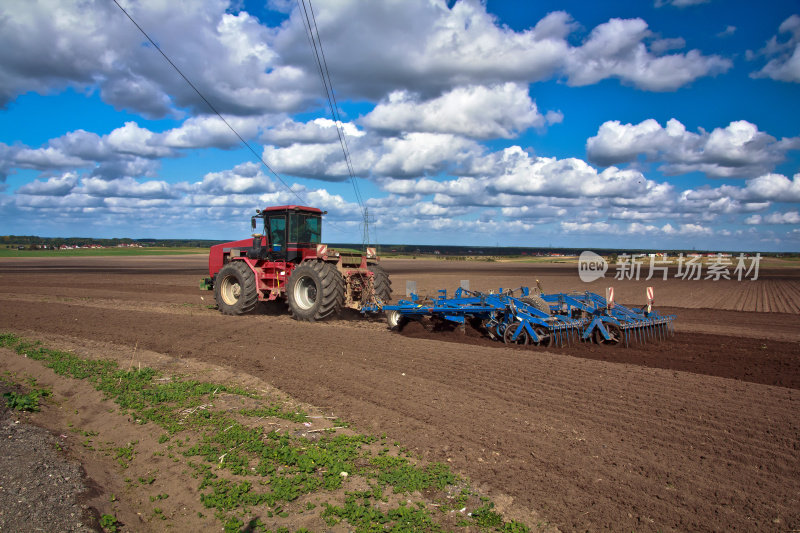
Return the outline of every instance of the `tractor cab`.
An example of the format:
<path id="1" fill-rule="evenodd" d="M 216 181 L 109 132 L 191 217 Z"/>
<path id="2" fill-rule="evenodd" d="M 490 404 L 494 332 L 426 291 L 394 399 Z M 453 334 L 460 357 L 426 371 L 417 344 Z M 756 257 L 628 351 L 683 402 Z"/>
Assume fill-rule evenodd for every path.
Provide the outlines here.
<path id="1" fill-rule="evenodd" d="M 256 215 L 251 218 L 251 226 L 254 232 L 253 247 L 249 253 L 254 259 L 269 255 L 273 258 L 291 262 L 302 261 L 305 255 L 303 251 L 316 250 L 316 245 L 321 243 L 322 215 L 326 213 L 316 208 L 292 205 L 271 207 L 263 210 L 258 210 Z"/>

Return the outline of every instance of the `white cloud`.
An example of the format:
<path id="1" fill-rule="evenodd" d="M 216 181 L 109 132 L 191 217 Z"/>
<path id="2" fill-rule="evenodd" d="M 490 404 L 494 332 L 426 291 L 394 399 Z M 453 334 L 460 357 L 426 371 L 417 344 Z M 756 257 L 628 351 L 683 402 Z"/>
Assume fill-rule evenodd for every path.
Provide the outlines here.
<path id="1" fill-rule="evenodd" d="M 675 119 L 670 119 L 664 128 L 654 119 L 648 119 L 638 124 L 622 124 L 618 121 L 607 121 L 601 125 L 596 136 L 589 138 L 586 145 L 589 160 L 602 165 L 608 165 L 634 161 L 640 156 L 645 156 L 648 160 L 662 162 L 661 170 L 669 175 L 700 171 L 711 177 L 749 177 L 770 171 L 785 159 L 787 151 L 800 149 L 800 137 L 786 138 L 779 141 L 767 133 L 758 130 L 756 125 L 743 120 L 731 122 L 726 128 L 715 128 L 710 134 L 701 129 L 699 133 L 688 132 L 683 124 Z"/>
<path id="2" fill-rule="evenodd" d="M 780 42 L 777 36 L 773 36 L 766 44 L 764 48 L 757 53 L 748 51 L 748 58 L 753 59 L 758 56 L 763 56 L 769 59 L 768 63 L 760 70 L 751 74 L 754 78 L 766 77 L 780 81 L 800 83 L 800 15 L 793 14 L 780 25 L 778 30 L 779 34 L 789 33 L 789 38 L 784 42 Z"/>
<path id="3" fill-rule="evenodd" d="M 295 143 L 306 144 L 331 143 L 338 142 L 337 123 L 331 119 L 317 118 L 305 123 L 295 121 L 290 119 L 286 119 L 280 123 L 264 132 L 260 138 L 264 141 L 279 146 L 288 146 Z M 352 138 L 362 137 L 366 134 L 363 130 L 359 130 L 356 125 L 350 122 L 346 122 L 339 125 L 349 143 Z"/>
<path id="4" fill-rule="evenodd" d="M 737 29 L 736 26 L 731 25 L 727 25 L 725 29 L 716 34 L 717 37 L 726 37 L 731 36 L 735 33 Z"/>
<path id="5" fill-rule="evenodd" d="M 450 133 L 472 138 L 485 139 L 500 137 L 511 138 L 532 127 L 541 128 L 548 123 L 561 121 L 563 117 L 556 112 L 548 112 L 548 116 L 543 116 L 529 96 L 527 86 L 509 82 L 502 85 L 458 87 L 434 99 L 421 101 L 419 96 L 405 91 L 395 91 L 377 105 L 373 110 L 359 121 L 366 126 L 380 130 L 416 132 Z"/>
<path id="6" fill-rule="evenodd" d="M 773 224 L 800 224 L 800 212 L 796 211 L 789 211 L 787 212 L 778 212 L 769 214 L 765 218 L 765 222 Z"/>
<path id="7" fill-rule="evenodd" d="M 293 144 L 285 147 L 265 146 L 263 152 L 263 159 L 269 162 L 270 167 L 278 173 L 329 181 L 343 181 L 349 178 L 349 174 L 341 147 L 338 142 L 323 144 Z M 353 143 L 350 147 L 355 168 L 356 175 L 363 176 L 369 170 L 369 165 L 374 158 L 367 159 L 368 153 L 358 150 Z"/>
<path id="8" fill-rule="evenodd" d="M 646 179 L 640 172 L 631 170 L 621 170 L 614 167 L 610 167 L 600 172 L 582 160 L 575 158 L 560 159 L 544 157 L 532 157 L 518 147 L 510 147 L 495 155 L 500 157 L 496 164 L 502 171 L 497 173 L 491 184 L 492 189 L 501 192 L 515 194 L 572 197 L 605 197 L 644 198 L 657 187 L 656 183 Z"/>
<path id="9" fill-rule="evenodd" d="M 145 39 L 114 3 L 95 0 L 80 2 L 62 2 L 58 0 L 41 1 L 5 4 L 0 9 L 0 19 L 4 19 L 4 29 L 0 36 L 0 106 L 26 91 L 46 93 L 66 87 L 99 87 L 103 100 L 118 108 L 131 109 L 149 116 L 175 114 L 175 107 L 190 107 L 202 113 L 209 112 L 208 107 Z M 222 112 L 245 114 L 292 109 L 306 101 L 308 96 L 303 84 L 309 81 L 297 67 L 284 64 L 270 45 L 271 31 L 243 10 L 236 14 L 226 13 L 228 3 L 219 0 L 191 3 L 191 9 L 179 2 L 122 3 L 127 10 L 203 93 Z M 209 68 L 208 58 L 213 58 L 213 68 Z"/>
<path id="10" fill-rule="evenodd" d="M 81 180 L 82 186 L 76 189 L 76 192 L 103 198 L 112 197 L 155 198 L 163 199 L 175 197 L 169 184 L 163 181 L 151 180 L 142 182 L 130 177 L 107 180 L 98 178 L 88 177 Z"/>
<path id="11" fill-rule="evenodd" d="M 229 170 L 209 173 L 204 176 L 201 182 L 194 185 L 198 192 L 209 194 L 249 194 L 268 193 L 277 191 L 276 184 L 269 179 L 261 170 L 260 165 L 256 163 L 243 163 Z"/>
<path id="12" fill-rule="evenodd" d="M 200 115 L 186 120 L 180 126 L 156 135 L 159 143 L 165 147 L 181 149 L 203 148 L 214 147 L 224 149 L 233 148 L 241 145 L 241 141 L 238 137 L 225 122 L 229 124 L 243 139 L 252 139 L 272 124 L 274 120 L 273 115 L 255 115 L 247 117 L 243 117 L 232 115 L 224 115 L 224 120 L 215 115 Z"/>
<path id="13" fill-rule="evenodd" d="M 580 47 L 571 46 L 569 38 L 579 27 L 565 11 L 551 12 L 531 27 L 517 32 L 499 23 L 480 1 L 462 0 L 449 7 L 445 0 L 391 0 L 365 3 L 321 0 L 315 5 L 317 25 L 325 43 L 326 56 L 339 99 L 379 99 L 398 88 L 430 99 L 458 87 L 503 85 L 508 82 L 526 84 L 565 75 L 570 85 L 585 85 L 613 77 L 645 90 L 674 90 L 698 78 L 726 71 L 731 62 L 716 55 L 704 56 L 697 50 L 665 56 L 659 54 L 680 44 L 680 37 L 655 41 L 652 52 L 642 41 L 651 36 L 644 21 L 613 19 L 596 27 Z M 181 116 L 188 109 L 193 114 L 210 114 L 208 105 L 163 58 L 114 4 L 99 0 L 77 2 L 44 0 L 0 5 L 0 20 L 5 21 L 0 38 L 0 107 L 26 92 L 53 93 L 68 87 L 98 92 L 105 103 L 150 117 Z M 178 2 L 122 2 L 125 8 L 200 91 L 222 114 L 246 116 L 298 111 L 318 102 L 322 93 L 302 19 L 296 5 L 282 25 L 268 28 L 244 10 L 233 10 L 226 0 L 204 0 L 185 4 Z M 499 121 L 499 126 L 509 132 L 522 126 Z M 222 138 L 211 142 L 231 143 L 228 132 L 221 132 Z M 175 146 L 204 141 L 177 139 Z M 541 122 L 535 110 L 527 122 Z"/>
<path id="14" fill-rule="evenodd" d="M 579 86 L 594 84 L 604 79 L 614 77 L 643 89 L 654 91 L 670 91 L 675 90 L 702 76 L 713 76 L 727 71 L 733 65 L 730 60 L 717 56 L 704 56 L 697 50 L 692 50 L 684 54 L 654 55 L 643 42 L 650 34 L 646 22 L 641 19 L 612 19 L 594 28 L 582 46 L 570 49 L 565 62 L 565 70 L 570 85 Z"/>
<path id="15" fill-rule="evenodd" d="M 110 150 L 122 154 L 156 158 L 166 157 L 172 155 L 172 151 L 158 142 L 156 134 L 146 128 L 142 128 L 133 122 L 126 122 L 123 127 L 115 129 L 104 138 Z"/>
<path id="16" fill-rule="evenodd" d="M 510 81 L 539 81 L 553 76 L 560 67 L 569 46 L 565 38 L 575 28 L 570 16 L 563 12 L 550 13 L 532 28 L 517 32 L 499 24 L 480 2 L 460 0 L 449 9 L 444 0 L 391 0 L 379 2 L 355 2 L 323 1 L 316 4 L 316 19 L 320 34 L 324 36 L 326 56 L 337 90 L 367 98 L 379 98 L 391 91 L 400 88 L 429 95 L 440 93 L 454 86 L 495 84 Z M 293 10 L 289 24 L 275 38 L 275 46 L 285 61 L 294 64 L 307 64 L 311 68 L 306 34 L 298 12 Z"/>
<path id="17" fill-rule="evenodd" d="M 655 0 L 655 7 L 661 7 L 666 5 L 670 5 L 681 8 L 696 5 L 702 4 L 710 2 L 710 0 Z"/>
<path id="18" fill-rule="evenodd" d="M 670 50 L 675 50 L 684 48 L 686 45 L 685 39 L 679 37 L 677 38 L 669 38 L 656 40 L 651 43 L 650 48 L 655 54 L 662 54 Z"/>
<path id="19" fill-rule="evenodd" d="M 469 161 L 483 153 L 483 148 L 473 141 L 457 136 L 449 134 L 423 133 L 410 133 L 398 138 L 388 138 L 383 141 L 383 152 L 375 163 L 373 170 L 378 175 L 398 177 L 414 177 L 426 174 L 434 174 L 447 170 L 454 170 L 465 166 Z"/>
<path id="20" fill-rule="evenodd" d="M 763 223 L 774 224 L 800 224 L 800 212 L 796 211 L 791 211 L 787 212 L 775 212 L 764 216 L 758 215 L 753 215 L 745 219 L 745 224 L 754 225 L 758 225 Z"/>
<path id="21" fill-rule="evenodd" d="M 25 184 L 17 189 L 17 194 L 33 195 L 40 196 L 64 196 L 70 193 L 75 187 L 78 181 L 77 173 L 69 172 L 60 176 L 52 177 L 44 181 L 40 180 L 36 180 Z"/>
<path id="22" fill-rule="evenodd" d="M 414 177 L 469 167 L 470 162 L 483 152 L 483 148 L 474 141 L 450 134 L 420 133 L 408 133 L 399 137 L 379 138 L 373 137 L 355 138 L 347 140 L 355 174 L 362 177 L 373 176 Z M 349 175 L 339 141 L 325 144 L 293 144 L 283 147 L 265 146 L 264 157 L 277 172 L 330 181 L 340 181 L 348 179 Z"/>
<path id="23" fill-rule="evenodd" d="M 746 187 L 739 193 L 743 199 L 755 201 L 796 202 L 800 202 L 800 172 L 791 179 L 779 174 L 768 174 L 746 181 Z"/>

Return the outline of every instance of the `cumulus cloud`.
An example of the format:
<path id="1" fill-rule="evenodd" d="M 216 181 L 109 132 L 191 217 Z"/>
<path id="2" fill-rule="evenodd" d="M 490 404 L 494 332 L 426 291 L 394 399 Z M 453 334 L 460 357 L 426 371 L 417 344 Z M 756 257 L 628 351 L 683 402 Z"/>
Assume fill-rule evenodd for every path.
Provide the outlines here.
<path id="1" fill-rule="evenodd" d="M 89 177 L 81 179 L 82 186 L 75 190 L 86 195 L 105 198 L 112 197 L 154 198 L 163 199 L 172 198 L 176 195 L 171 190 L 170 185 L 164 181 L 154 180 L 140 181 L 130 177 L 107 180 L 99 178 Z"/>
<path id="2" fill-rule="evenodd" d="M 582 160 L 575 158 L 560 159 L 549 157 L 533 157 L 518 147 L 510 147 L 497 154 L 495 165 L 502 169 L 492 181 L 492 188 L 501 193 L 570 197 L 615 197 L 645 199 L 652 193 L 657 192 L 658 184 L 645 178 L 640 172 L 632 170 L 621 170 L 615 167 L 610 167 L 600 172 Z"/>
<path id="3" fill-rule="evenodd" d="M 56 0 L 7 4 L 0 8 L 0 18 L 5 22 L 0 37 L 0 105 L 5 105 L 17 95 L 29 91 L 47 93 L 66 87 L 99 87 L 102 100 L 120 109 L 130 109 L 148 116 L 158 117 L 175 113 L 175 108 L 191 108 L 202 113 L 209 112 L 208 107 L 145 39 L 114 3 L 92 0 L 84 2 L 63 2 Z M 154 3 L 122 3 L 126 9 L 203 93 L 221 111 L 236 114 L 246 114 L 292 109 L 309 100 L 304 85 L 307 81 L 298 67 L 284 64 L 269 44 L 271 31 L 246 12 L 228 13 L 227 1 L 207 0 L 192 3 L 190 9 L 180 2 Z M 209 68 L 208 58 L 213 58 L 213 68 Z"/>
<path id="4" fill-rule="evenodd" d="M 596 136 L 589 138 L 586 145 L 589 160 L 600 165 L 609 165 L 635 161 L 640 155 L 651 161 L 662 162 L 661 170 L 668 174 L 679 174 L 698 171 L 715 178 L 726 177 L 749 177 L 770 171 L 785 159 L 787 151 L 800 149 L 800 137 L 777 139 L 766 133 L 758 130 L 756 125 L 743 120 L 732 122 L 725 128 L 716 128 L 709 133 L 701 129 L 698 133 L 689 132 L 682 123 L 675 119 L 670 119 L 664 128 L 654 119 L 648 119 L 638 124 L 622 124 L 618 121 L 608 121 L 601 125 Z"/>
<path id="5" fill-rule="evenodd" d="M 359 121 L 366 126 L 378 130 L 410 132 L 450 133 L 478 139 L 511 138 L 532 127 L 541 128 L 549 123 L 561 121 L 562 117 L 556 112 L 551 112 L 546 116 L 542 115 L 530 97 L 526 86 L 510 82 L 502 85 L 457 87 L 434 99 L 420 102 L 420 96 L 403 90 L 393 92 Z"/>
<path id="6" fill-rule="evenodd" d="M 28 183 L 22 186 L 17 189 L 17 194 L 21 194 L 39 196 L 64 196 L 70 193 L 75 187 L 78 181 L 77 173 L 69 172 L 60 176 L 52 177 L 46 180 L 37 180 Z"/>
<path id="7" fill-rule="evenodd" d="M 790 34 L 785 42 L 778 41 L 778 36 L 773 36 L 759 52 L 755 53 L 748 51 L 748 58 L 753 59 L 762 56 L 768 59 L 767 65 L 750 75 L 755 78 L 765 77 L 780 81 L 800 83 L 800 15 L 793 14 L 784 21 L 778 28 L 778 34 Z"/>
<path id="8" fill-rule="evenodd" d="M 337 122 L 324 118 L 318 118 L 304 123 L 288 119 L 265 131 L 260 138 L 264 141 L 279 146 L 289 146 L 296 143 L 303 144 L 333 143 L 338 142 Z M 350 122 L 338 123 L 338 126 L 348 140 L 350 139 L 364 136 L 366 132 L 358 129 L 356 125 Z"/>
<path id="9" fill-rule="evenodd" d="M 277 188 L 274 182 L 265 175 L 257 163 L 243 163 L 229 170 L 209 173 L 204 176 L 201 182 L 195 184 L 195 188 L 198 192 L 206 194 L 256 194 L 276 192 Z"/>
<path id="10" fill-rule="evenodd" d="M 680 37 L 656 41 L 653 51 L 643 41 L 651 36 L 644 21 L 613 19 L 596 27 L 580 47 L 571 46 L 569 38 L 579 27 L 565 11 L 548 14 L 532 27 L 517 32 L 499 23 L 482 2 L 463 0 L 449 6 L 445 0 L 395 0 L 368 3 L 321 0 L 316 5 L 316 21 L 325 44 L 326 56 L 338 95 L 351 99 L 378 99 L 397 89 L 420 94 L 427 100 L 457 87 L 531 83 L 563 75 L 571 85 L 584 85 L 613 77 L 645 90 L 673 90 L 703 76 L 715 75 L 731 67 L 727 59 L 693 50 L 684 54 L 660 55 L 680 44 Z M 39 1 L 0 5 L 0 107 L 19 95 L 31 91 L 45 94 L 71 87 L 81 90 L 98 90 L 102 100 L 118 109 L 132 110 L 148 117 L 179 116 L 187 109 L 194 114 L 210 113 L 208 105 L 163 58 L 114 4 L 98 0 L 81 2 Z M 322 96 L 302 17 L 295 5 L 283 24 L 269 28 L 244 10 L 232 8 L 225 0 L 192 1 L 190 9 L 182 2 L 126 2 L 122 4 L 209 101 L 222 113 L 245 116 L 298 111 L 320 100 Z"/>
<path id="11" fill-rule="evenodd" d="M 483 148 L 473 140 L 449 134 L 423 133 L 408 133 L 399 137 L 377 138 L 354 138 L 348 142 L 355 175 L 364 177 L 373 176 L 414 177 L 469 167 L 469 163 L 483 153 Z M 295 143 L 284 147 L 268 146 L 264 147 L 264 157 L 277 172 L 329 181 L 342 181 L 350 177 L 339 142 L 326 143 Z"/>
<path id="12" fill-rule="evenodd" d="M 538 219 L 564 215 L 573 208 L 575 216 L 586 214 L 590 208 L 600 217 L 610 217 L 609 212 L 629 213 L 632 219 L 634 210 L 660 212 L 658 215 L 643 215 L 637 219 L 653 219 L 667 214 L 666 207 L 674 205 L 675 193 L 671 185 L 647 180 L 638 172 L 610 169 L 600 172 L 584 162 L 575 158 L 562 159 L 531 156 L 516 146 L 484 157 L 493 161 L 484 167 L 492 172 L 479 176 L 463 176 L 447 179 L 422 178 L 414 180 L 385 178 L 377 181 L 383 190 L 394 195 L 421 197 L 432 195 L 434 203 L 443 206 L 464 206 L 499 207 L 501 215 Z"/>
<path id="13" fill-rule="evenodd" d="M 765 215 L 754 215 L 745 219 L 745 223 L 751 225 L 758 225 L 763 223 L 772 224 L 800 224 L 800 212 L 796 211 L 789 211 L 787 212 L 776 212 Z"/>
<path id="14" fill-rule="evenodd" d="M 794 175 L 792 179 L 780 174 L 767 174 L 747 181 L 745 187 L 739 194 L 745 199 L 756 201 L 795 202 L 800 202 L 800 173 Z"/>
<path id="15" fill-rule="evenodd" d="M 700 77 L 723 73 L 732 67 L 732 61 L 718 56 L 704 56 L 696 49 L 683 54 L 657 55 L 648 49 L 644 41 L 650 34 L 647 24 L 643 19 L 612 19 L 595 27 L 582 45 L 571 49 L 564 60 L 568 84 L 575 86 L 594 84 L 604 79 L 614 77 L 643 89 L 654 91 L 673 91 Z M 678 42 L 660 40 L 657 49 L 664 51 L 664 45 L 674 45 Z"/>

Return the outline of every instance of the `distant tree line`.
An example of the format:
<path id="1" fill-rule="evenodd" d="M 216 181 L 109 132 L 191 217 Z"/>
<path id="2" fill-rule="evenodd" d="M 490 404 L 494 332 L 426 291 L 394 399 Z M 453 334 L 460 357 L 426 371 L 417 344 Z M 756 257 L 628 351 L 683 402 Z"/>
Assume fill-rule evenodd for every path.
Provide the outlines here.
<path id="1" fill-rule="evenodd" d="M 148 247 L 192 247 L 207 248 L 222 241 L 197 239 L 157 239 L 147 238 L 143 239 L 117 238 L 106 239 L 81 237 L 58 237 L 52 238 L 48 237 L 30 236 L 5 235 L 0 237 L 0 246 L 9 247 L 9 246 L 39 247 L 57 248 L 63 245 L 70 246 L 81 246 L 100 245 L 106 247 L 115 247 L 119 245 L 130 245 L 135 244 Z"/>
<path id="2" fill-rule="evenodd" d="M 498 247 L 446 245 L 382 244 L 372 246 L 377 247 L 379 255 L 400 254 L 404 255 L 465 256 L 540 256 L 560 255 L 571 256 L 579 255 L 586 248 L 532 247 Z M 207 248 L 226 241 L 198 239 L 164 239 L 142 238 L 138 239 L 124 238 L 103 239 L 82 237 L 52 238 L 47 237 L 6 235 L 0 237 L 0 247 L 14 247 L 23 246 L 27 248 L 71 246 L 80 246 L 99 245 L 107 247 L 115 247 L 121 244 L 138 244 L 145 247 L 182 247 Z M 653 252 L 666 252 L 671 256 L 694 253 L 716 253 L 722 250 L 692 250 L 592 248 L 595 253 L 615 259 L 620 255 L 646 254 Z M 355 243 L 328 243 L 331 248 L 364 249 L 363 245 Z M 797 252 L 761 254 L 774 256 L 793 257 L 799 256 Z M 727 253 L 739 254 L 739 251 Z M 744 253 L 753 254 L 752 250 Z"/>

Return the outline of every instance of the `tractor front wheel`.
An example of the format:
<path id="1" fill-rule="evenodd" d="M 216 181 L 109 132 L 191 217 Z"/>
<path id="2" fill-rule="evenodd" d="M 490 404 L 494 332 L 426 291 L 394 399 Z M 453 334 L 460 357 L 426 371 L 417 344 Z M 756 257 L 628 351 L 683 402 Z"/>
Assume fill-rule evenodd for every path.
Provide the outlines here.
<path id="1" fill-rule="evenodd" d="M 344 280 L 341 274 L 332 264 L 321 261 L 311 261 L 302 264 L 293 270 L 288 280 L 286 293 L 291 314 L 296 320 L 313 321 L 321 320 L 339 312 L 344 300 Z"/>
<path id="2" fill-rule="evenodd" d="M 222 267 L 216 277 L 214 285 L 214 292 L 217 305 L 222 313 L 228 315 L 242 315 L 254 310 L 258 302 L 258 294 L 255 276 L 253 272 L 245 262 L 237 260 Z"/>

